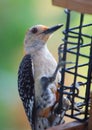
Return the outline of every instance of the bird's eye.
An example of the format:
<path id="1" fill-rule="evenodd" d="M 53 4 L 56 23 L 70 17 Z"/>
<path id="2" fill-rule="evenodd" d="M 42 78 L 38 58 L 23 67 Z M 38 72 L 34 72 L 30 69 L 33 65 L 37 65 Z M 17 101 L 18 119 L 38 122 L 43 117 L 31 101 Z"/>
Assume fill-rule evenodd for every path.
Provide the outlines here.
<path id="1" fill-rule="evenodd" d="M 38 29 L 36 28 L 34 28 L 31 30 L 33 34 L 37 33 L 38 31 Z"/>

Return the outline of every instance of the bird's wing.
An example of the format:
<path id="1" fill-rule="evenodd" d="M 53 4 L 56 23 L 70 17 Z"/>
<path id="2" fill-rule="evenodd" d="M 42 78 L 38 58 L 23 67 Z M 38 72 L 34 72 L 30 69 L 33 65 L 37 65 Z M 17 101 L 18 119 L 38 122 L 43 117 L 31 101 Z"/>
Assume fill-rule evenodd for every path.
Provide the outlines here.
<path id="1" fill-rule="evenodd" d="M 34 88 L 34 80 L 33 76 L 32 65 L 31 56 L 29 55 L 25 55 L 22 60 L 19 67 L 18 76 L 18 88 L 19 94 L 21 98 L 26 114 L 31 125 L 33 125 L 35 121 L 34 117 L 36 116 L 34 116 L 35 112 L 35 105 L 34 107 L 35 103 Z"/>

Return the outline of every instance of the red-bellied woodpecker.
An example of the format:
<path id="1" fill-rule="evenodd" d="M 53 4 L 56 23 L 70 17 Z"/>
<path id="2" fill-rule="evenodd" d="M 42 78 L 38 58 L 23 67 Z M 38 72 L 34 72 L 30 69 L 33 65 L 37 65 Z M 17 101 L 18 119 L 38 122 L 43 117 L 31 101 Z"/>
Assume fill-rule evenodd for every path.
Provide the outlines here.
<path id="1" fill-rule="evenodd" d="M 26 54 L 23 59 L 20 65 L 18 75 L 18 88 L 20 96 L 23 102 L 24 107 L 30 123 L 32 127 L 32 130 L 43 130 L 53 125 L 53 123 L 50 118 L 52 109 L 55 103 L 58 99 L 57 91 L 58 85 L 58 83 L 60 79 L 60 75 L 57 68 L 57 63 L 55 59 L 49 51 L 47 47 L 46 43 L 52 33 L 54 32 L 62 26 L 61 24 L 48 28 L 48 27 L 41 25 L 37 25 L 30 28 L 26 34 L 24 42 L 24 46 Z M 57 72 L 57 76 L 56 74 Z"/>

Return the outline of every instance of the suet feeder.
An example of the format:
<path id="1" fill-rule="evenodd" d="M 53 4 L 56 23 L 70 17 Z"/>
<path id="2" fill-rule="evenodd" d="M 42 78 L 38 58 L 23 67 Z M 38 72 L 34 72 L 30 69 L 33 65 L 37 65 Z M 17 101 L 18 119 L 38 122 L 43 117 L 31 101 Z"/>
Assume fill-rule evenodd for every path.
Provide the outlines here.
<path id="1" fill-rule="evenodd" d="M 64 46 L 63 52 L 62 54 L 62 49 L 60 50 L 59 48 L 59 53 L 61 53 L 63 61 L 71 61 L 72 59 L 73 64 L 68 65 L 64 65 L 64 66 L 61 70 L 61 82 L 59 83 L 60 85 L 61 86 L 59 91 L 60 95 L 60 99 L 59 104 L 58 113 L 60 113 L 62 109 L 62 100 L 65 95 L 70 101 L 71 105 L 69 109 L 66 113 L 65 116 L 68 116 L 66 117 L 71 118 L 77 121 L 78 122 L 73 122 L 55 127 L 52 128 L 47 130 L 78 130 L 76 129 L 83 130 L 92 130 L 92 122 L 91 124 L 92 118 L 92 96 L 91 92 L 92 84 L 92 21 L 87 22 L 87 16 L 88 14 L 92 14 L 92 1 L 90 0 L 52 0 L 53 5 L 66 8 L 65 10 L 66 18 L 65 29 L 63 32 L 64 36 L 63 40 Z M 77 24 L 75 25 L 73 24 L 74 16 L 77 16 Z"/>

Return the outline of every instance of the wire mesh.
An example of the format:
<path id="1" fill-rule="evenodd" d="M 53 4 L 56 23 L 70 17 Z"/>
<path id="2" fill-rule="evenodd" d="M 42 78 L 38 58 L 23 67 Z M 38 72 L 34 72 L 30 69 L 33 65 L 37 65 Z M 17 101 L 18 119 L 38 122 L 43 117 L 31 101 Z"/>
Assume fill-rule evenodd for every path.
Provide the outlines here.
<path id="1" fill-rule="evenodd" d="M 63 42 L 64 40 L 64 48 L 63 53 L 62 55 L 62 50 L 59 50 L 59 53 L 61 53 L 63 61 L 71 61 L 74 63 L 69 65 L 64 65 L 64 66 L 61 71 L 61 82 L 59 83 L 61 86 L 59 91 L 60 93 L 60 97 L 58 113 L 62 108 L 62 100 L 65 95 L 68 99 L 69 99 L 71 104 L 69 109 L 66 113 L 65 115 L 72 118 L 76 119 L 80 121 L 83 121 L 89 118 L 90 99 L 90 92 L 92 84 L 92 34 L 90 34 L 90 30 L 92 30 L 92 23 L 84 24 L 84 20 L 85 16 L 84 14 L 78 14 L 78 25 L 72 27 L 71 23 L 72 21 L 72 11 L 66 9 L 65 12 L 67 16 L 66 21 L 66 26 L 64 32 L 63 30 L 64 37 Z"/>

